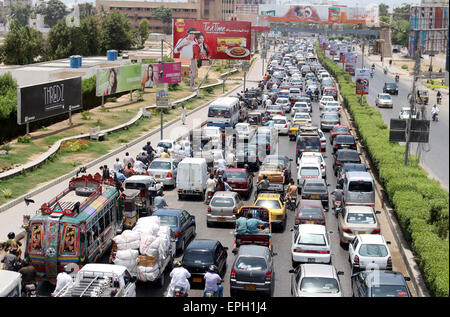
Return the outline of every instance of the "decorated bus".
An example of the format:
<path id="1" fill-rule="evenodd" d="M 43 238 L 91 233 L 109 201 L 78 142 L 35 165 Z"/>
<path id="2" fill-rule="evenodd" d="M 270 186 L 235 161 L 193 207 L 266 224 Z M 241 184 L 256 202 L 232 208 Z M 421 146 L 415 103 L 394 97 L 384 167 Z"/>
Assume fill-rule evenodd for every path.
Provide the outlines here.
<path id="1" fill-rule="evenodd" d="M 112 238 L 122 229 L 123 222 L 122 209 L 123 204 L 119 202 L 120 192 L 111 179 L 102 182 L 102 177 L 98 173 L 93 176 L 89 175 L 73 178 L 66 189 L 49 202 L 43 204 L 33 217 L 28 216 L 24 217 L 24 227 L 27 233 L 25 256 L 36 269 L 39 279 L 55 283 L 57 274 L 62 271 L 66 264 L 73 263 L 80 267 L 88 263 L 96 262 L 108 249 L 112 242 Z"/>

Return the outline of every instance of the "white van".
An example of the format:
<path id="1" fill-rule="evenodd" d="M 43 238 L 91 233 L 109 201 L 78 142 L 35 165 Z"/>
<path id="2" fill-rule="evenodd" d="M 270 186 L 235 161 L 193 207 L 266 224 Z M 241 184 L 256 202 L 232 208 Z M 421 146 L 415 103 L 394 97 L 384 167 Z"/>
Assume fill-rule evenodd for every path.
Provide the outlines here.
<path id="1" fill-rule="evenodd" d="M 6 270 L 0 270 L 0 297 L 20 297 L 21 295 L 21 274 L 17 272 Z"/>
<path id="2" fill-rule="evenodd" d="M 235 97 L 221 97 L 212 102 L 209 106 L 208 115 L 207 126 L 215 126 L 219 127 L 223 130 L 228 127 L 234 128 L 239 121 L 240 111 L 239 102 L 239 98 Z"/>
<path id="3" fill-rule="evenodd" d="M 181 198 L 188 195 L 200 196 L 203 201 L 206 188 L 206 182 L 209 176 L 207 169 L 207 164 L 205 158 L 184 158 L 178 165 L 177 177 L 176 186 L 178 190 L 178 197 L 181 201 Z"/>

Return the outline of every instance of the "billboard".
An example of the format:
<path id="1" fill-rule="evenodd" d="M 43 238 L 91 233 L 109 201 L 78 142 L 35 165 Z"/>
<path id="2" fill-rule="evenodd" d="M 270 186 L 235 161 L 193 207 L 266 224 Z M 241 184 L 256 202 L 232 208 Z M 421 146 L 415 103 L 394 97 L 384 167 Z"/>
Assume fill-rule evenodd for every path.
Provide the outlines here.
<path id="1" fill-rule="evenodd" d="M 378 22 L 378 5 L 372 4 L 362 7 L 349 7 L 341 5 L 312 5 L 308 4 L 290 5 L 263 4 L 259 6 L 260 14 L 264 14 L 268 12 L 276 11 L 270 19 L 271 22 L 301 22 L 324 23 L 360 24 L 374 24 Z"/>
<path id="2" fill-rule="evenodd" d="M 235 21 L 192 20 L 182 19 L 173 19 L 173 44 L 174 42 L 173 58 L 204 59 L 208 59 L 249 60 L 251 49 L 251 22 Z"/>
<path id="3" fill-rule="evenodd" d="M 330 53 L 329 51 L 330 56 L 335 56 L 337 55 L 338 47 L 337 42 L 333 41 L 330 41 L 330 48 L 329 46 Z"/>
<path id="4" fill-rule="evenodd" d="M 357 69 L 355 73 L 356 81 L 355 79 L 356 91 L 356 95 L 368 95 L 369 91 L 369 80 L 370 74 L 368 69 Z"/>
<path id="5" fill-rule="evenodd" d="M 19 87 L 17 90 L 17 97 L 18 101 L 17 108 L 17 121 L 19 125 L 43 119 L 72 111 L 78 110 L 82 108 L 82 103 L 81 76 L 73 78 L 25 87 Z"/>
<path id="6" fill-rule="evenodd" d="M 164 63 L 164 69 L 163 80 L 161 81 L 160 75 L 161 65 L 160 63 L 156 64 L 141 64 L 141 76 L 142 80 L 141 82 L 141 86 L 146 88 L 153 87 L 161 83 L 174 84 L 181 82 L 181 62 L 174 62 L 172 63 Z"/>
<path id="7" fill-rule="evenodd" d="M 356 60 L 357 55 L 353 52 L 347 52 L 345 55 L 345 72 L 352 74 L 356 73 L 355 72 Z"/>
<path id="8" fill-rule="evenodd" d="M 339 63 L 345 63 L 345 55 L 348 51 L 347 46 L 343 45 L 342 44 L 339 48 Z"/>
<path id="9" fill-rule="evenodd" d="M 98 69 L 96 75 L 96 96 L 104 96 L 127 91 L 138 89 L 141 87 L 141 64 L 131 64 L 118 67 L 106 68 L 102 69 Z"/>

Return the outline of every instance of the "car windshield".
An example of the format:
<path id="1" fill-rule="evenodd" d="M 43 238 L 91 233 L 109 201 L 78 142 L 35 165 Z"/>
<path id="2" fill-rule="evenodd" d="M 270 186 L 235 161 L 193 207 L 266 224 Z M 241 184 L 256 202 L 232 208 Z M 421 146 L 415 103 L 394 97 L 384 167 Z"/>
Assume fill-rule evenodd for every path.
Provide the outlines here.
<path id="1" fill-rule="evenodd" d="M 306 233 L 299 235 L 298 242 L 298 244 L 307 245 L 322 246 L 326 246 L 326 242 L 325 238 L 323 234 L 315 234 L 309 233 Z"/>
<path id="2" fill-rule="evenodd" d="M 235 267 L 240 270 L 249 271 L 264 271 L 267 269 L 267 265 L 265 259 L 260 257 L 240 256 L 236 262 Z"/>
<path id="3" fill-rule="evenodd" d="M 336 121 L 340 120 L 339 119 L 338 115 L 332 114 L 324 114 L 322 118 L 322 120 Z"/>
<path id="4" fill-rule="evenodd" d="M 378 98 L 385 100 L 391 100 L 391 99 L 390 95 L 380 95 L 380 97 Z"/>
<path id="5" fill-rule="evenodd" d="M 353 136 L 349 135 L 338 135 L 336 138 L 336 143 L 339 144 L 353 144 L 355 143 L 354 138 Z"/>
<path id="6" fill-rule="evenodd" d="M 213 197 L 213 198 L 210 204 L 214 207 L 233 207 L 234 205 L 234 201 L 232 198 L 218 197 Z"/>
<path id="7" fill-rule="evenodd" d="M 209 108 L 208 117 L 220 117 L 231 118 L 231 114 L 229 109 L 224 107 L 220 107 L 214 106 L 216 107 L 211 107 Z"/>
<path id="8" fill-rule="evenodd" d="M 264 162 L 264 164 L 283 164 L 281 165 L 285 166 L 285 160 L 283 158 L 279 157 L 270 156 L 266 156 L 266 158 Z"/>
<path id="9" fill-rule="evenodd" d="M 314 277 L 304 277 L 301 282 L 300 287 L 301 292 L 316 293 L 339 293 L 339 285 L 336 279 L 332 278 Z"/>
<path id="10" fill-rule="evenodd" d="M 300 171 L 300 176 L 319 176 L 320 171 L 319 170 L 317 167 L 302 167 Z"/>
<path id="11" fill-rule="evenodd" d="M 304 189 L 304 191 L 309 192 L 320 192 L 324 193 L 327 192 L 327 188 L 325 184 L 321 183 L 306 183 Z"/>
<path id="12" fill-rule="evenodd" d="M 157 147 L 168 148 L 168 149 L 172 148 L 172 144 L 169 142 L 159 142 L 157 145 Z"/>
<path id="13" fill-rule="evenodd" d="M 242 172 L 236 172 L 226 171 L 223 176 L 227 178 L 229 180 L 246 180 L 246 174 Z"/>
<path id="14" fill-rule="evenodd" d="M 268 107 L 267 106 L 267 110 L 272 111 L 281 111 L 281 107 L 279 106 L 273 105 Z"/>
<path id="15" fill-rule="evenodd" d="M 344 127 L 335 127 L 333 130 L 334 132 L 345 133 L 349 132 L 348 128 Z"/>
<path id="16" fill-rule="evenodd" d="M 320 147 L 320 138 L 318 137 L 300 137 L 299 139 L 298 146 L 299 148 L 311 146 L 312 147 Z"/>
<path id="17" fill-rule="evenodd" d="M 171 164 L 170 162 L 158 161 L 153 161 L 150 165 L 149 169 L 157 169 L 170 170 L 171 168 Z"/>
<path id="18" fill-rule="evenodd" d="M 320 218 L 323 218 L 323 214 L 321 209 L 318 207 L 307 207 L 305 208 L 301 208 L 299 213 L 299 217 Z"/>
<path id="19" fill-rule="evenodd" d="M 373 190 L 372 182 L 366 181 L 351 181 L 349 184 L 349 191 L 356 192 L 372 192 Z"/>
<path id="20" fill-rule="evenodd" d="M 386 84 L 386 88 L 392 89 L 390 88 L 396 88 L 396 84 L 394 83 L 388 83 Z"/>
<path id="21" fill-rule="evenodd" d="M 286 120 L 284 119 L 273 119 L 275 125 L 276 124 L 286 124 Z"/>
<path id="22" fill-rule="evenodd" d="M 255 206 L 260 206 L 264 207 L 268 209 L 281 209 L 281 206 L 278 200 L 258 200 L 255 204 Z"/>
<path id="23" fill-rule="evenodd" d="M 361 256 L 374 257 L 385 257 L 388 255 L 388 251 L 386 247 L 384 245 L 376 244 L 362 244 L 360 248 L 359 253 Z"/>
<path id="24" fill-rule="evenodd" d="M 406 287 L 402 285 L 378 285 L 376 286 L 372 286 L 371 292 L 371 296 L 374 297 L 408 297 L 408 293 Z"/>
<path id="25" fill-rule="evenodd" d="M 349 161 L 358 162 L 360 161 L 358 152 L 354 150 L 349 150 L 351 151 L 338 151 L 338 152 L 336 160 L 339 161 Z"/>
<path id="26" fill-rule="evenodd" d="M 347 223 L 362 224 L 375 224 L 376 222 L 374 215 L 370 213 L 349 213 L 347 216 Z"/>
<path id="27" fill-rule="evenodd" d="M 277 99 L 276 103 L 279 104 L 284 104 L 288 103 L 288 100 L 286 99 Z"/>
<path id="28" fill-rule="evenodd" d="M 178 221 L 176 216 L 164 215 L 158 215 L 158 216 L 160 220 L 160 225 L 170 226 L 173 227 L 178 225 Z"/>
<path id="29" fill-rule="evenodd" d="M 192 263 L 199 264 L 209 264 L 214 262 L 213 259 L 212 253 L 208 251 L 194 250 L 189 250 L 189 249 L 185 251 L 182 262 Z"/>
<path id="30" fill-rule="evenodd" d="M 367 170 L 365 165 L 363 164 L 359 164 L 345 163 L 343 166 L 343 168 L 344 172 L 353 171 L 357 171 L 366 172 Z"/>
<path id="31" fill-rule="evenodd" d="M 295 114 L 294 118 L 294 122 L 296 120 L 309 120 L 310 118 L 311 117 L 307 114 L 303 114 L 299 113 L 300 114 Z"/>

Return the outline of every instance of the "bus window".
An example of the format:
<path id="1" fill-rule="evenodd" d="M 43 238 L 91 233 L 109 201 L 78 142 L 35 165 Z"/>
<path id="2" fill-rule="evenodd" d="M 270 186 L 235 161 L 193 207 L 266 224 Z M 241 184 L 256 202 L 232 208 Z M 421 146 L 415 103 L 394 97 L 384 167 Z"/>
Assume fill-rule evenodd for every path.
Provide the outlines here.
<path id="1" fill-rule="evenodd" d="M 105 221 L 105 228 L 108 228 L 109 224 L 110 226 L 111 220 L 111 208 L 105 213 L 104 217 Z"/>
<path id="2" fill-rule="evenodd" d="M 75 255 L 76 253 L 75 243 L 76 239 L 75 232 L 76 234 L 76 227 L 72 225 L 65 225 L 64 233 L 63 248 L 61 253 L 68 255 L 67 254 Z"/>
<path id="3" fill-rule="evenodd" d="M 42 231 L 41 224 L 34 224 L 32 225 L 31 238 L 31 251 L 34 252 L 41 252 L 42 250 Z"/>
<path id="4" fill-rule="evenodd" d="M 100 217 L 98 222 L 99 226 L 99 234 L 102 234 L 105 228 L 104 216 L 102 216 Z"/>

